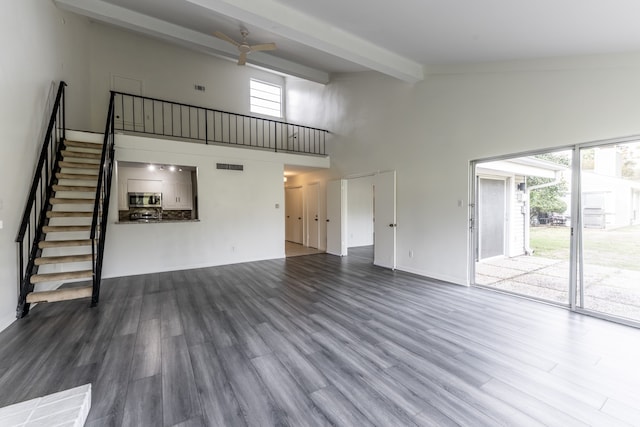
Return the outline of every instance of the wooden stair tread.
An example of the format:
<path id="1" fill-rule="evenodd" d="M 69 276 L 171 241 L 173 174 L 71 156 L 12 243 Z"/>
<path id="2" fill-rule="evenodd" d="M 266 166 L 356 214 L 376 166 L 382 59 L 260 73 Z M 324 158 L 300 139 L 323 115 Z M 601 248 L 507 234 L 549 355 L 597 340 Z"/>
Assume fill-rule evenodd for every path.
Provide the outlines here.
<path id="1" fill-rule="evenodd" d="M 71 157 L 81 159 L 91 159 L 100 160 L 101 158 L 101 153 L 88 152 L 74 151 L 66 150 L 62 150 L 61 153 L 64 158 Z"/>
<path id="2" fill-rule="evenodd" d="M 79 287 L 59 289 L 50 291 L 36 292 L 32 292 L 27 295 L 26 302 L 28 303 L 49 302 L 53 302 L 77 299 L 91 297 L 92 295 L 92 286 L 87 286 L 85 287 Z"/>
<path id="3" fill-rule="evenodd" d="M 67 147 L 72 147 L 85 148 L 98 150 L 102 151 L 103 144 L 101 143 L 96 143 L 80 141 L 66 140 L 64 142 L 64 146 Z"/>
<path id="4" fill-rule="evenodd" d="M 60 240 L 40 241 L 38 245 L 39 249 L 52 248 L 64 247 L 79 246 L 91 246 L 91 239 L 78 239 L 76 240 Z"/>
<path id="5" fill-rule="evenodd" d="M 96 186 L 66 185 L 53 185 L 53 190 L 57 192 L 58 191 L 65 191 L 86 192 L 95 192 L 96 190 Z"/>
<path id="6" fill-rule="evenodd" d="M 35 284 L 45 282 L 64 280 L 79 279 L 86 278 L 90 278 L 94 275 L 92 270 L 82 270 L 78 271 L 62 272 L 54 273 L 36 274 L 31 276 L 30 280 L 32 284 Z"/>
<path id="7" fill-rule="evenodd" d="M 78 211 L 47 211 L 46 215 L 48 219 L 49 218 L 75 217 L 76 218 L 82 217 L 85 218 L 89 217 L 89 218 L 93 216 L 93 212 L 91 211 L 82 212 Z"/>
<path id="8" fill-rule="evenodd" d="M 62 168 L 66 168 L 85 169 L 99 169 L 100 165 L 95 163 L 82 163 L 65 161 L 61 161 L 57 164 Z"/>
<path id="9" fill-rule="evenodd" d="M 50 198 L 49 201 L 50 204 L 94 204 L 95 202 L 95 198 Z"/>
<path id="10" fill-rule="evenodd" d="M 43 233 L 59 232 L 63 232 L 86 231 L 91 231 L 91 225 L 64 225 L 60 226 L 43 226 Z"/>
<path id="11" fill-rule="evenodd" d="M 93 258 L 91 254 L 85 254 L 81 255 L 72 255 L 62 256 L 40 257 L 34 260 L 35 265 L 42 265 L 63 263 L 84 262 L 88 261 L 92 261 Z"/>
<path id="12" fill-rule="evenodd" d="M 56 178 L 61 179 L 68 179 L 85 180 L 89 180 L 96 181 L 98 177 L 98 174 L 78 173 L 67 173 L 57 172 L 56 174 Z"/>

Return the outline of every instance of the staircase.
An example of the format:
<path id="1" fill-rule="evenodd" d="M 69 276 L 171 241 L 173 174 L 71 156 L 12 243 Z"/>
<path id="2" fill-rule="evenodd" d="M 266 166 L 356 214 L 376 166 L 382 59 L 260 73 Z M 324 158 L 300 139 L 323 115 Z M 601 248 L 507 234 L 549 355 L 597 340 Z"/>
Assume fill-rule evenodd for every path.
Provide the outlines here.
<path id="1" fill-rule="evenodd" d="M 60 150 L 59 172 L 55 172 L 55 178 L 48 202 L 52 209 L 46 212 L 47 224 L 42 227 L 42 238 L 38 243 L 39 255 L 33 261 L 38 270 L 37 274 L 31 275 L 30 280 L 35 290 L 27 294 L 26 303 L 49 302 L 88 297 L 92 296 L 93 288 L 92 283 L 79 287 L 71 287 L 54 290 L 36 290 L 40 288 L 50 288 L 62 282 L 79 281 L 91 281 L 93 276 L 92 263 L 93 259 L 90 234 L 102 148 L 102 144 L 93 142 L 64 140 Z"/>
<path id="2" fill-rule="evenodd" d="M 111 95 L 104 135 L 69 131 L 65 130 L 65 110 L 64 101 L 65 83 L 61 81 L 56 97 L 38 161 L 17 238 L 18 250 L 19 293 L 17 311 L 17 318 L 27 316 L 31 304 L 85 298 L 91 298 L 91 306 L 98 305 L 101 276 L 114 155 L 114 94 Z"/>

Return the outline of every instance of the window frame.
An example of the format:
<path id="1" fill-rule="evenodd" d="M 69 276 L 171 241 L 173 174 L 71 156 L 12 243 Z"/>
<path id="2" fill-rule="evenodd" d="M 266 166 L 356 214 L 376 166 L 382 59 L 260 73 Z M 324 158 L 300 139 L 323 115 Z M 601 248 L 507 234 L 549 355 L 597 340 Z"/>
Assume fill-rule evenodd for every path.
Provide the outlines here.
<path id="1" fill-rule="evenodd" d="M 281 85 L 253 78 L 249 78 L 249 110 L 252 115 L 262 116 L 270 119 L 283 120 L 285 119 L 284 110 L 284 99 L 283 95 L 284 89 L 283 85 Z M 264 110 L 271 110 L 275 111 L 275 109 L 254 104 L 254 99 L 264 100 L 263 101 L 275 103 L 276 101 L 270 99 L 258 97 L 254 95 L 254 91 L 261 91 L 260 89 L 253 87 L 254 83 L 260 85 L 269 86 L 267 87 L 277 88 L 279 97 L 278 103 L 279 109 L 279 115 L 272 114 Z M 268 93 L 267 91 L 261 90 L 263 92 Z M 257 110 L 253 110 L 255 106 Z M 277 95 L 272 93 L 271 95 Z"/>

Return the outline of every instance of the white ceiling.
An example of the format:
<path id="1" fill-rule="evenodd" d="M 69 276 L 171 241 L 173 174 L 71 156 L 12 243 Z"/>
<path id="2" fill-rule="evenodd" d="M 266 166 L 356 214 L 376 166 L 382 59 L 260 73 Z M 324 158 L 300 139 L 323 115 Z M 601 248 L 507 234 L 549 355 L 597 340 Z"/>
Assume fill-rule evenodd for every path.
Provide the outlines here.
<path id="1" fill-rule="evenodd" d="M 235 50 L 210 35 L 215 31 L 221 31 L 238 40 L 241 26 L 250 29 L 250 43 L 276 42 L 278 50 L 272 53 L 254 53 L 249 56 L 249 63 L 325 83 L 330 73 L 360 71 L 370 69 L 410 82 L 423 79 L 423 66 L 527 59 L 640 51 L 640 0 L 482 0 L 397 0 L 393 1 L 347 0 L 55 0 L 59 6 L 96 19 L 228 57 L 235 56 Z"/>

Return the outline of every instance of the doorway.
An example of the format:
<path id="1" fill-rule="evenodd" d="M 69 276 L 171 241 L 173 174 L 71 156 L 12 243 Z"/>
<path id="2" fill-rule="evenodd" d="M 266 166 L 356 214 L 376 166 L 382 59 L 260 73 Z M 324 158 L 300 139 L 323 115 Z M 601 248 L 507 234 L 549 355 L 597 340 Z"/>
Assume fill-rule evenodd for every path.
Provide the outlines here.
<path id="1" fill-rule="evenodd" d="M 570 277 L 571 213 L 569 200 L 571 196 L 571 149 L 557 152 L 544 152 L 532 155 L 501 158 L 496 160 L 480 161 L 474 164 L 474 199 L 478 202 L 473 213 L 474 269 L 473 284 L 568 306 L 570 301 Z"/>
<path id="2" fill-rule="evenodd" d="M 312 248 L 318 249 L 319 245 L 320 224 L 319 223 L 319 183 L 313 183 L 306 186 L 306 215 L 307 231 L 306 246 Z"/>
<path id="3" fill-rule="evenodd" d="M 286 241 L 302 245 L 303 241 L 303 204 L 302 187 L 289 187 L 285 189 L 285 239 Z"/>
<path id="4" fill-rule="evenodd" d="M 507 215 L 506 208 L 506 179 L 478 178 L 478 226 L 479 230 L 478 255 L 479 260 L 505 255 L 505 242 Z"/>
<path id="5" fill-rule="evenodd" d="M 372 255 L 370 260 L 375 264 L 386 268 L 395 269 L 396 265 L 396 175 L 395 171 L 388 171 L 329 182 L 327 186 L 327 252 L 335 255 L 344 256 L 353 253 L 361 257 Z"/>

